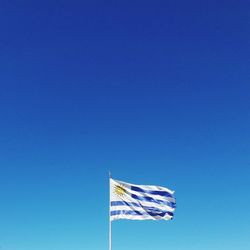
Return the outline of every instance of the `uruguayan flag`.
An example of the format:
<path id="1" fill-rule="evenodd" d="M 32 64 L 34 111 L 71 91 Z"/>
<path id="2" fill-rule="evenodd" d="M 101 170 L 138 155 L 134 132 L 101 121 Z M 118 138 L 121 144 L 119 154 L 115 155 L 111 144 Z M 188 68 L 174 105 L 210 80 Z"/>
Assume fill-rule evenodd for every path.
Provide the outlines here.
<path id="1" fill-rule="evenodd" d="M 172 191 L 166 188 L 158 186 L 140 185 L 136 185 L 110 179 L 110 219 L 111 221 L 119 219 L 142 220 L 150 219 L 155 220 L 169 220 L 173 218 L 173 213 L 176 206 L 176 202 L 173 196 L 174 191 Z"/>

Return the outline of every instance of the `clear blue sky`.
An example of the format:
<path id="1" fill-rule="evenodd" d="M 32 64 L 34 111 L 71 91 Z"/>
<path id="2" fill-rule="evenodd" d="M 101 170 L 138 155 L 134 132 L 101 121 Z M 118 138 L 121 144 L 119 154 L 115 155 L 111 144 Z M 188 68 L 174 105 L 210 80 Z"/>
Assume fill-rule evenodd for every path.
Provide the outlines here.
<path id="1" fill-rule="evenodd" d="M 111 170 L 114 178 L 133 183 L 160 185 L 176 190 L 177 208 L 174 221 L 114 221 L 113 226 L 113 250 L 245 250 L 250 249 L 249 233 L 250 213 L 250 151 L 249 6 L 249 1 L 94 1 L 45 0 L 41 1 L 13 1 L 1 0 L 0 7 L 0 212 L 0 250 L 107 250 L 108 244 L 108 171 Z"/>

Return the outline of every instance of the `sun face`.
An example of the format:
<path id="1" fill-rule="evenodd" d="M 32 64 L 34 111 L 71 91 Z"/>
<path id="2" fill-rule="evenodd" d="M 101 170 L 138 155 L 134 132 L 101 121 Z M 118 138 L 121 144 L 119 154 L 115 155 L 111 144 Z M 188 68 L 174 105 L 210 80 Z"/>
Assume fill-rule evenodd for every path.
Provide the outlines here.
<path id="1" fill-rule="evenodd" d="M 124 196 L 126 192 L 125 188 L 119 185 L 115 185 L 114 191 L 116 195 L 118 195 L 120 197 Z"/>

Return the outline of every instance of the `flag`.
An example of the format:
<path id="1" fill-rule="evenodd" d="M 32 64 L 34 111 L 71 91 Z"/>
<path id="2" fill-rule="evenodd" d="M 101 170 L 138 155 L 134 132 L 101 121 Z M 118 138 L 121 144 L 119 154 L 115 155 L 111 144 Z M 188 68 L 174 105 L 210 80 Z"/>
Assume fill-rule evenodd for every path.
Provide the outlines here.
<path id="1" fill-rule="evenodd" d="M 176 201 L 173 195 L 175 191 L 172 191 L 167 188 L 158 186 L 146 185 L 136 185 L 112 179 L 110 179 L 110 221 L 121 219 L 138 220 L 145 220 L 149 219 L 156 220 L 171 220 L 173 217 L 173 213 L 176 207 Z"/>

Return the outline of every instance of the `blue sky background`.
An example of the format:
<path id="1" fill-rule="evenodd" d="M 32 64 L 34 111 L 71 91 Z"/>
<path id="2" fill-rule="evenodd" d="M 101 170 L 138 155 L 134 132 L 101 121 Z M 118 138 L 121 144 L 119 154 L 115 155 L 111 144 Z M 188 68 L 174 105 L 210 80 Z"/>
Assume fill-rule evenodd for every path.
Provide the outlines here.
<path id="1" fill-rule="evenodd" d="M 245 250 L 250 249 L 249 233 L 250 213 L 250 152 L 249 15 L 249 1 L 243 1 L 79 1 L 50 0 L 38 1 L 13 1 L 1 0 L 0 7 L 0 212 L 0 250 L 93 250 L 108 249 L 108 170 L 111 170 L 114 178 L 133 183 L 162 185 L 176 190 L 177 208 L 174 221 L 114 221 L 113 226 L 113 250 L 141 249 L 146 250 Z"/>

